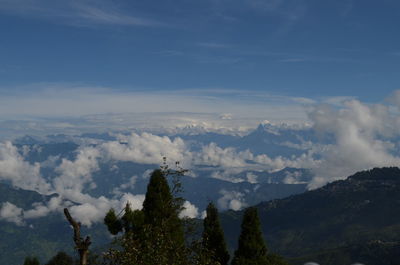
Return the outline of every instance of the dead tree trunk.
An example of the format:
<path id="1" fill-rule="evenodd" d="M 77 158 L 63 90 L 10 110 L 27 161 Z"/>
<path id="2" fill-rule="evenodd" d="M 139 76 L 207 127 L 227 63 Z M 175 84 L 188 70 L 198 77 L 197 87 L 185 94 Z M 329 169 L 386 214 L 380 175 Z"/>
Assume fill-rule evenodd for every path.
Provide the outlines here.
<path id="1" fill-rule="evenodd" d="M 81 237 L 80 232 L 81 224 L 80 222 L 76 222 L 71 216 L 67 208 L 65 208 L 64 211 L 66 218 L 73 228 L 74 232 L 74 236 L 73 239 L 75 243 L 75 249 L 77 249 L 80 257 L 80 265 L 87 265 L 87 262 L 89 247 L 91 243 L 90 237 L 88 236 L 84 239 Z"/>

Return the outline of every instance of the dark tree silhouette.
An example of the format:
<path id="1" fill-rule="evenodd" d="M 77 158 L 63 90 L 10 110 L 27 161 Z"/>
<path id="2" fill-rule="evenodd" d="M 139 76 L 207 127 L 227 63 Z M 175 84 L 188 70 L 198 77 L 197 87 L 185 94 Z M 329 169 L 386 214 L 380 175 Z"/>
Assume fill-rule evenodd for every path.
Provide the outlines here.
<path id="1" fill-rule="evenodd" d="M 179 217 L 179 213 L 182 208 L 181 200 L 173 195 L 167 181 L 165 170 L 155 170 L 151 175 L 142 209 L 133 211 L 128 203 L 120 217 L 111 209 L 107 214 L 104 221 L 107 226 L 110 233 L 115 235 L 122 232 L 122 236 L 117 239 L 118 243 L 122 246 L 122 250 L 112 249 L 108 254 L 109 263 L 124 264 L 173 264 L 179 265 L 188 264 L 188 253 L 185 242 L 183 223 Z"/>
<path id="2" fill-rule="evenodd" d="M 203 222 L 204 228 L 202 238 L 202 242 L 204 251 L 206 251 L 212 260 L 217 262 L 222 265 L 227 265 L 230 257 L 227 249 L 223 231 L 219 221 L 218 211 L 216 207 L 215 207 L 213 203 L 209 203 L 206 210 L 207 215 Z"/>
<path id="3" fill-rule="evenodd" d="M 170 237 L 171 243 L 181 246 L 184 244 L 184 235 L 183 224 L 178 216 L 181 209 L 181 205 L 175 203 L 174 197 L 171 193 L 167 180 L 164 174 L 161 170 L 155 170 L 152 175 L 149 182 L 145 199 L 143 205 L 144 221 L 145 223 L 154 227 L 164 227 L 166 236 Z"/>
<path id="4" fill-rule="evenodd" d="M 40 264 L 39 260 L 35 257 L 26 257 L 24 261 L 24 264 L 22 265 L 40 265 Z"/>
<path id="5" fill-rule="evenodd" d="M 245 210 L 241 226 L 241 235 L 240 233 L 238 248 L 235 252 L 234 257 L 232 261 L 232 265 L 266 265 L 270 264 L 267 254 L 267 248 L 263 238 L 260 222 L 258 215 L 257 208 L 253 207 L 250 207 Z"/>
<path id="6" fill-rule="evenodd" d="M 72 257 L 71 257 L 64 252 L 58 252 L 57 254 L 46 263 L 46 265 L 73 265 L 74 263 Z"/>

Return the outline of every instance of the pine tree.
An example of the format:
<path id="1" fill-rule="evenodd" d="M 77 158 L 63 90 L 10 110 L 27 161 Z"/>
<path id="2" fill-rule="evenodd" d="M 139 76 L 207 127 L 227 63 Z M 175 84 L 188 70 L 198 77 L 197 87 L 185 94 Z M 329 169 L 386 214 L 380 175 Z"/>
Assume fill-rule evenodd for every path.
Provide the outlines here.
<path id="1" fill-rule="evenodd" d="M 245 210 L 241 226 L 241 235 L 240 233 L 238 248 L 235 252 L 233 260 L 231 265 L 266 265 L 270 264 L 267 253 L 267 248 L 263 238 L 260 222 L 258 215 L 257 208 L 251 207 Z"/>
<path id="2" fill-rule="evenodd" d="M 71 257 L 64 252 L 58 252 L 57 254 L 46 263 L 46 265 L 73 265 L 74 263 L 72 257 Z"/>
<path id="3" fill-rule="evenodd" d="M 35 257 L 26 257 L 23 265 L 40 265 L 39 260 Z"/>
<path id="4" fill-rule="evenodd" d="M 176 214 L 173 204 L 173 198 L 166 178 L 161 170 L 155 170 L 152 174 L 148 185 L 146 194 L 145 199 L 143 203 L 143 210 L 146 224 L 159 225 L 165 220 Z"/>
<path id="5" fill-rule="evenodd" d="M 123 232 L 122 236 L 118 239 L 123 251 L 117 250 L 109 250 L 108 257 L 110 264 L 137 265 L 145 264 L 174 265 L 188 264 L 188 253 L 185 244 L 183 222 L 178 216 L 181 209 L 181 201 L 172 194 L 164 172 L 160 170 L 155 170 L 151 175 L 146 194 L 142 210 L 138 210 L 132 211 L 128 203 L 125 208 L 124 213 L 120 219 L 116 214 L 114 210 L 110 210 L 105 217 L 104 221 L 110 231 L 113 235 Z"/>
<path id="6" fill-rule="evenodd" d="M 215 207 L 213 203 L 209 203 L 206 210 L 207 215 L 203 222 L 204 228 L 202 238 L 202 242 L 204 250 L 209 254 L 212 260 L 217 262 L 222 265 L 227 265 L 230 257 L 227 249 L 222 228 L 219 221 L 218 212 L 217 208 Z"/>
<path id="7" fill-rule="evenodd" d="M 171 193 L 167 180 L 164 174 L 161 170 L 155 170 L 151 176 L 147 189 L 147 191 L 142 210 L 144 214 L 144 223 L 156 227 L 163 227 L 165 232 L 176 244 L 180 245 L 184 244 L 184 237 L 183 224 L 178 216 L 181 209 L 181 205 L 175 203 L 174 197 Z"/>
<path id="8" fill-rule="evenodd" d="M 185 257 L 186 253 L 184 232 L 182 220 L 178 216 L 182 206 L 177 201 L 172 194 L 165 175 L 163 171 L 159 170 L 155 170 L 151 176 L 147 189 L 146 196 L 143 205 L 144 222 L 148 229 L 146 235 L 145 234 L 147 241 L 152 241 L 151 248 L 146 251 L 148 253 L 159 250 L 158 251 L 161 255 L 165 257 L 165 263 L 159 263 L 164 261 L 158 260 L 159 264 L 185 264 Z"/>
<path id="9" fill-rule="evenodd" d="M 110 209 L 108 213 L 106 215 L 104 219 L 104 222 L 107 227 L 109 231 L 112 235 L 116 235 L 120 232 L 121 232 L 123 227 L 122 224 L 121 220 L 119 220 L 116 214 L 114 209 Z M 128 205 L 127 206 L 128 208 Z"/>

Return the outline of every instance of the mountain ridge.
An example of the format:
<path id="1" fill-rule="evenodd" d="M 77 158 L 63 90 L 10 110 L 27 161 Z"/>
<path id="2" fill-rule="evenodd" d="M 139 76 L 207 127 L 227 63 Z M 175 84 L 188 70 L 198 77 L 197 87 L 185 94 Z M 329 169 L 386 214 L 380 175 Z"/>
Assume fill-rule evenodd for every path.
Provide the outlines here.
<path id="1" fill-rule="evenodd" d="M 384 242 L 400 242 L 400 190 L 400 169 L 395 167 L 389 168 L 378 168 L 357 173 L 349 177 L 345 180 L 341 180 L 330 183 L 321 188 L 285 198 L 261 203 L 257 205 L 263 228 L 264 237 L 272 250 L 284 256 L 294 259 L 303 256 L 308 256 L 312 257 L 317 253 L 324 250 L 362 244 L 366 242 L 377 240 Z M 222 223 L 228 236 L 228 242 L 233 243 L 230 248 L 235 248 L 234 244 L 241 217 L 242 212 L 229 211 L 221 214 Z M 323 264 L 339 265 L 334 260 L 330 263 L 321 258 L 313 261 Z M 353 263 L 362 261 L 354 259 Z"/>

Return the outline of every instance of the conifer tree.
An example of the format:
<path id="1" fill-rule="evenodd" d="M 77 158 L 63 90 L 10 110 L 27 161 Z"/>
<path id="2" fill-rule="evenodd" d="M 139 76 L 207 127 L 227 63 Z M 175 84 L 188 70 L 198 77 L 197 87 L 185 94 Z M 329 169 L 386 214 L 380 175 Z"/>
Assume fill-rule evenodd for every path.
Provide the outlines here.
<path id="1" fill-rule="evenodd" d="M 58 252 L 57 254 L 46 263 L 46 265 L 73 265 L 74 263 L 72 257 L 71 257 L 64 252 Z"/>
<path id="2" fill-rule="evenodd" d="M 118 239 L 123 250 L 110 250 L 109 255 L 110 264 L 137 265 L 146 264 L 173 265 L 187 265 L 188 253 L 185 244 L 184 232 L 182 220 L 178 216 L 181 209 L 180 200 L 176 199 L 171 192 L 164 172 L 160 170 L 155 170 L 151 175 L 142 209 L 133 211 L 128 203 L 124 210 L 124 213 L 120 219 L 113 210 L 109 210 L 104 220 L 110 232 L 115 235 L 123 231 L 123 235 Z"/>
<path id="3" fill-rule="evenodd" d="M 215 207 L 213 203 L 209 203 L 206 210 L 206 217 L 203 222 L 204 228 L 202 238 L 202 242 L 204 250 L 209 254 L 211 259 L 216 262 L 222 265 L 227 265 L 230 257 L 227 249 L 223 231 L 219 221 L 218 212 L 217 208 Z"/>
<path id="4" fill-rule="evenodd" d="M 120 232 L 121 232 L 123 227 L 122 224 L 121 220 L 119 220 L 116 214 L 114 209 L 110 209 L 108 213 L 106 215 L 104 219 L 104 222 L 107 227 L 109 231 L 112 235 L 116 235 Z M 130 206 L 127 203 L 126 207 Z"/>
<path id="5" fill-rule="evenodd" d="M 23 265 L 40 265 L 39 260 L 35 257 L 26 257 Z"/>
<path id="6" fill-rule="evenodd" d="M 164 174 L 161 170 L 155 170 L 151 176 L 147 189 L 146 196 L 143 205 L 144 223 L 156 227 L 163 227 L 165 232 L 176 244 L 180 245 L 184 244 L 184 237 L 183 224 L 178 215 L 181 209 L 181 205 L 176 205 L 173 195 L 172 195 L 166 178 Z"/>
<path id="7" fill-rule="evenodd" d="M 148 185 L 146 194 L 145 199 L 143 203 L 143 210 L 145 218 L 145 223 L 155 225 L 160 224 L 163 220 L 167 219 L 173 215 L 176 214 L 173 208 L 173 197 L 170 191 L 168 183 L 164 175 L 161 170 L 155 170 L 152 174 Z"/>
<path id="8" fill-rule="evenodd" d="M 238 248 L 235 252 L 233 260 L 231 265 L 266 265 L 270 264 L 267 253 L 267 248 L 263 238 L 260 222 L 258 215 L 257 208 L 251 207 L 245 210 L 241 226 L 241 235 L 240 233 Z"/>

